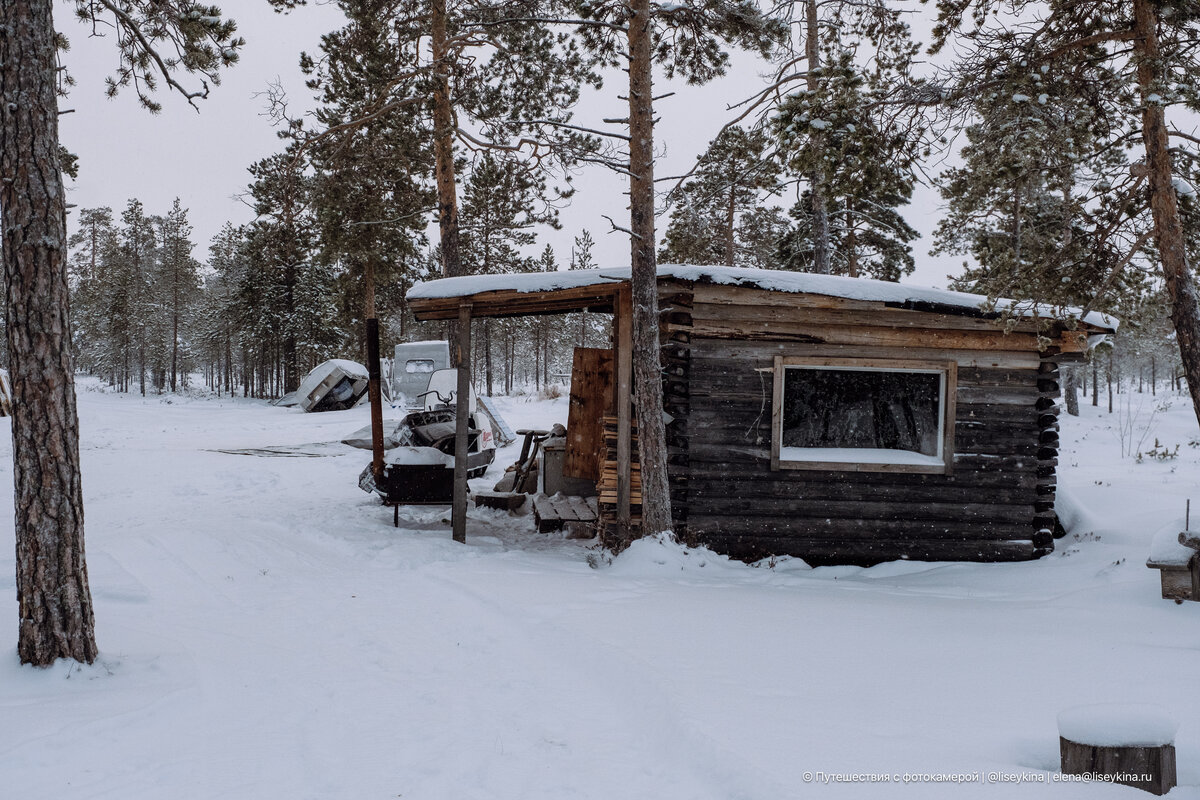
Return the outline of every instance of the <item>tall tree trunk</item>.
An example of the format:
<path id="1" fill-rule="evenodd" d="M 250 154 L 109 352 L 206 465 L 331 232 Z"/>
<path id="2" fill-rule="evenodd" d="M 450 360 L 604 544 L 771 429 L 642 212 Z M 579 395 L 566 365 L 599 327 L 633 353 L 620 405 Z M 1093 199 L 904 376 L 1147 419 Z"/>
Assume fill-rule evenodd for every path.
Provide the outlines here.
<path id="1" fill-rule="evenodd" d="M 629 93 L 631 252 L 634 393 L 639 427 L 639 455 L 642 484 L 642 532 L 651 535 L 672 529 L 666 454 L 655 252 L 652 63 L 652 21 L 649 0 L 634 0 L 631 4 L 632 17 L 628 25 L 630 89 Z"/>
<path id="2" fill-rule="evenodd" d="M 1098 407 L 1098 357 L 1093 349 L 1091 354 L 1092 358 L 1092 404 L 1094 407 Z"/>
<path id="3" fill-rule="evenodd" d="M 733 268 L 735 260 L 735 232 L 736 210 L 736 185 L 731 185 L 729 193 L 728 206 L 726 212 L 725 249 L 725 265 Z"/>
<path id="4" fill-rule="evenodd" d="M 1108 407 L 1108 413 L 1113 414 L 1113 356 L 1111 348 L 1108 355 L 1108 360 L 1106 372 Z"/>
<path id="5" fill-rule="evenodd" d="M 298 355 L 298 345 L 292 318 L 285 321 L 287 333 L 283 343 L 283 361 L 284 377 L 282 393 L 286 393 L 297 389 L 300 381 Z M 297 279 L 297 264 L 289 261 L 285 269 L 284 281 L 285 287 L 285 308 L 290 316 L 294 316 L 296 307 L 295 294 Z M 367 300 L 369 310 L 373 312 L 374 299 L 373 277 L 367 285 L 370 296 Z M 287 224 L 291 227 L 292 223 L 290 217 Z M 366 318 L 370 318 L 374 313 L 369 313 Z"/>
<path id="6" fill-rule="evenodd" d="M 179 316 L 178 264 L 176 264 L 173 277 L 172 320 L 172 350 L 170 380 L 170 392 L 176 392 L 179 340 Z"/>
<path id="7" fill-rule="evenodd" d="M 483 342 L 485 369 L 486 387 L 486 394 L 489 398 L 493 396 L 493 364 L 491 334 L 491 322 L 490 318 L 483 318 Z"/>
<path id="8" fill-rule="evenodd" d="M 847 210 L 845 217 L 846 230 L 845 243 L 845 255 L 847 267 L 847 276 L 852 277 L 859 277 L 859 270 L 856 231 L 853 222 L 853 216 L 850 210 Z"/>
<path id="9" fill-rule="evenodd" d="M 441 256 L 444 277 L 455 277 L 463 274 L 461 261 L 457 193 L 453 146 L 454 127 L 451 93 L 451 67 L 447 41 L 447 0 L 434 0 L 431 4 L 431 45 L 434 62 L 433 103 L 434 152 Z M 450 342 L 458 342 L 457 323 L 450 320 L 447 324 L 447 337 Z M 451 347 L 451 357 L 457 367 L 457 348 Z"/>
<path id="10" fill-rule="evenodd" d="M 1187 263 L 1182 225 L 1172 176 L 1168 136 L 1163 106 L 1146 100 L 1151 95 L 1160 91 L 1161 56 L 1157 31 L 1157 12 L 1154 0 L 1134 0 L 1134 30 L 1137 35 L 1133 42 L 1136 56 L 1138 82 L 1143 102 L 1142 131 L 1149 177 L 1150 204 L 1155 226 L 1155 237 L 1171 307 L 1171 318 L 1176 332 L 1185 376 L 1193 402 L 1194 412 L 1200 422 L 1200 298 Z"/>
<path id="11" fill-rule="evenodd" d="M 15 495 L 16 581 L 19 606 L 18 654 L 22 663 L 46 666 L 63 657 L 91 664 L 97 656 L 93 610 L 86 568 L 77 417 L 70 338 L 64 194 L 58 148 L 55 33 L 51 0 L 4 0 L 0 5 L 0 192 L 7 317 L 6 334 L 14 396 L 12 425 Z"/>
<path id="12" fill-rule="evenodd" d="M 1021 264 L 1023 244 L 1023 219 L 1022 188 L 1021 181 L 1018 181 L 1013 193 L 1013 210 L 1012 231 L 1011 235 L 1013 255 L 1012 274 L 1014 281 L 1021 275 Z"/>
<path id="13" fill-rule="evenodd" d="M 1064 367 L 1063 371 L 1064 379 L 1064 386 L 1063 391 L 1067 413 L 1072 416 L 1079 416 L 1079 405 L 1078 388 L 1079 384 L 1078 373 L 1075 367 Z"/>
<path id="14" fill-rule="evenodd" d="M 814 147 L 818 150 L 817 168 L 809 178 L 813 220 L 813 272 L 821 274 L 831 273 L 830 235 L 824 171 L 822 166 L 824 149 L 819 140 L 814 140 Z M 807 87 L 814 97 L 820 88 L 820 72 L 821 66 L 819 42 L 818 0 L 806 0 L 806 35 Z"/>

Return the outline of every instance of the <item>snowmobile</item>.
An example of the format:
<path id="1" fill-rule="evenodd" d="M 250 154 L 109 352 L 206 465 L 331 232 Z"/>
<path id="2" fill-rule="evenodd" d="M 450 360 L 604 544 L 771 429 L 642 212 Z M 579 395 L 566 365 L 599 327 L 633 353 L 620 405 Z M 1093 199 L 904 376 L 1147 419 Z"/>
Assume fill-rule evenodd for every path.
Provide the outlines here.
<path id="1" fill-rule="evenodd" d="M 452 502 L 455 459 L 456 413 L 456 394 L 457 370 L 447 369 L 432 373 L 428 390 L 420 395 L 424 405 L 423 410 L 409 413 L 398 422 L 384 427 L 385 449 L 383 472 L 379 480 L 375 479 L 369 464 L 360 476 L 359 486 L 365 491 L 379 494 L 387 505 L 412 504 L 447 504 Z M 477 400 L 472 389 L 469 399 L 467 478 L 481 477 L 495 458 L 495 445 L 490 426 L 477 423 Z"/>

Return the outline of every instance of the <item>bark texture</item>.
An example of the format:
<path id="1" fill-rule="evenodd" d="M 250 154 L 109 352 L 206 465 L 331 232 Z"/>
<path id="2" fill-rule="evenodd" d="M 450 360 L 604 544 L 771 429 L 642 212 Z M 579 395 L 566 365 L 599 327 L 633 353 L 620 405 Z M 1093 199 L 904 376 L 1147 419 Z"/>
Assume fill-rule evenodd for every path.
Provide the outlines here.
<path id="1" fill-rule="evenodd" d="M 810 188 L 812 208 L 813 272 L 821 274 L 831 273 L 830 234 L 823 168 L 822 148 L 819 140 L 814 140 L 814 148 L 818 149 L 817 165 L 810 177 Z M 819 41 L 818 0 L 806 0 L 806 55 L 808 70 L 806 82 L 810 92 L 816 97 L 820 88 L 819 73 L 821 67 Z"/>
<path id="2" fill-rule="evenodd" d="M 434 80 L 432 117 L 434 132 L 435 177 L 438 209 L 440 246 L 444 278 L 462 275 L 456 178 L 454 166 L 453 138 L 455 129 L 451 93 L 451 68 L 448 44 L 448 14 L 446 0 L 434 0 L 431 4 L 431 46 L 434 63 Z M 457 322 L 447 322 L 447 340 L 454 343 L 458 340 Z M 455 367 L 460 366 L 458 348 L 451 348 L 451 356 Z"/>
<path id="3" fill-rule="evenodd" d="M 1198 421 L 1200 421 L 1200 298 L 1186 258 L 1183 230 L 1172 173 L 1164 107 L 1145 100 L 1156 92 L 1162 72 L 1161 54 L 1157 31 L 1158 21 L 1156 7 L 1152 0 L 1134 0 L 1135 51 L 1137 58 L 1138 81 L 1143 100 L 1143 139 L 1149 173 L 1150 202 L 1154 223 L 1156 241 L 1171 307 L 1171 317 L 1177 336 L 1184 372 Z"/>
<path id="4" fill-rule="evenodd" d="M 631 5 L 633 15 L 629 23 L 630 141 L 631 262 L 634 390 L 639 430 L 639 449 L 642 484 L 642 533 L 650 535 L 672 529 L 666 458 L 666 442 L 663 409 L 655 248 L 653 122 L 651 41 L 652 25 L 649 0 L 634 0 Z"/>
<path id="5" fill-rule="evenodd" d="M 52 0 L 4 0 L 0 5 L 0 207 L 2 217 L 4 267 L 7 280 L 7 334 L 14 401 L 13 421 L 17 595 L 19 603 L 18 651 L 21 662 L 43 666 L 65 657 L 91 664 L 97 656 L 93 612 L 85 562 L 78 434 L 70 340 L 64 193 L 59 159 Z"/>

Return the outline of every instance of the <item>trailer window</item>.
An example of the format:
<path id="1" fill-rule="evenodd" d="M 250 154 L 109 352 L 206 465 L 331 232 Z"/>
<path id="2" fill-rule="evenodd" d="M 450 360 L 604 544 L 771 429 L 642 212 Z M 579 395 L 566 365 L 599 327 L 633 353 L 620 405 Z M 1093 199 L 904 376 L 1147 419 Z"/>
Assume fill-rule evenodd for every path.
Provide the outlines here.
<path id="1" fill-rule="evenodd" d="M 772 450 L 772 468 L 869 471 L 949 472 L 953 454 L 953 402 L 956 373 L 954 362 L 876 361 L 867 360 L 776 358 Z"/>
<path id="2" fill-rule="evenodd" d="M 405 368 L 405 372 L 409 374 L 427 373 L 431 373 L 435 371 L 435 362 L 430 359 L 411 359 L 406 361 Z"/>

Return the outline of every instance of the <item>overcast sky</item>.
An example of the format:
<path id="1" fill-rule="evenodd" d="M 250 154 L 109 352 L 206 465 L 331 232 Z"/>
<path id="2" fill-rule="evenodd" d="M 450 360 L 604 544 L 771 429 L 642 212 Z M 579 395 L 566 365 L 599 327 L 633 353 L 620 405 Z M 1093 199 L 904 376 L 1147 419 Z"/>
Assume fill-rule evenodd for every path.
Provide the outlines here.
<path id="1" fill-rule="evenodd" d="M 252 211 L 236 196 L 248 184 L 247 166 L 280 150 L 282 144 L 264 113 L 266 87 L 278 78 L 288 90 L 293 111 L 312 102 L 296 63 L 301 50 L 316 51 L 321 34 L 340 26 L 340 11 L 329 5 L 310 6 L 285 16 L 273 13 L 264 0 L 244 0 L 236 5 L 222 4 L 238 22 L 240 34 L 247 40 L 239 65 L 223 74 L 222 86 L 215 87 L 196 113 L 181 97 L 161 93 L 164 112 L 152 116 L 139 107 L 135 93 L 126 89 L 114 100 L 105 99 L 103 81 L 117 62 L 111 39 L 88 37 L 89 29 L 74 22 L 59 3 L 59 28 L 72 40 L 65 62 L 78 83 L 61 107 L 75 110 L 61 118 L 62 143 L 80 157 L 80 179 L 69 183 L 69 202 L 81 207 L 111 206 L 118 215 L 130 197 L 140 198 L 150 213 L 165 213 L 178 195 L 195 229 L 196 257 L 205 261 L 209 241 L 227 220 L 239 224 L 252 220 Z M 664 154 L 657 167 L 659 177 L 684 172 L 731 115 L 726 107 L 760 87 L 763 63 L 743 55 L 727 77 L 702 87 L 659 84 L 656 92 L 677 91 L 676 95 L 657 103 L 659 150 Z M 624 181 L 604 168 L 592 166 L 575 177 L 576 196 L 562 214 L 562 231 L 544 230 L 537 249 L 549 242 L 564 265 L 569 258 L 573 238 L 586 227 L 597 241 L 595 255 L 602 266 L 629 263 L 628 238 L 612 232 L 602 213 L 620 222 L 628 217 Z M 959 260 L 927 256 L 938 209 L 937 193 L 922 187 L 904 215 L 924 236 L 914 244 L 918 270 L 906 282 L 943 286 L 947 273 L 956 272 Z M 597 123 L 601 117 L 626 117 L 624 102 L 617 99 L 624 73 L 610 75 L 603 90 L 588 94 L 577 115 L 582 124 Z M 659 218 L 660 237 L 667 224 L 665 214 Z"/>

